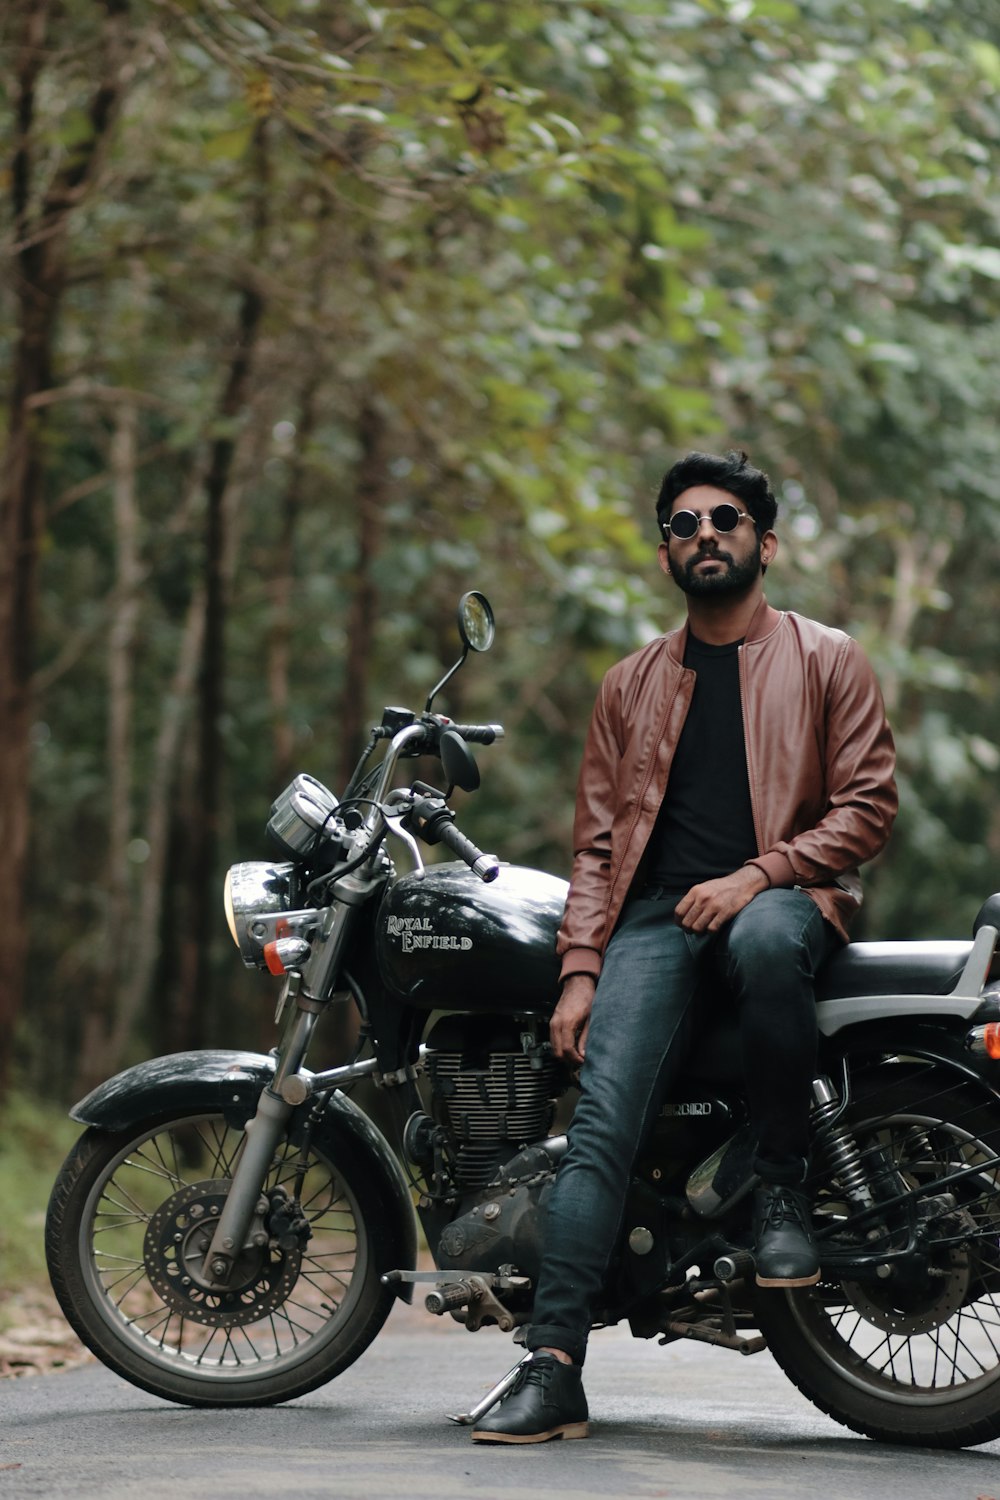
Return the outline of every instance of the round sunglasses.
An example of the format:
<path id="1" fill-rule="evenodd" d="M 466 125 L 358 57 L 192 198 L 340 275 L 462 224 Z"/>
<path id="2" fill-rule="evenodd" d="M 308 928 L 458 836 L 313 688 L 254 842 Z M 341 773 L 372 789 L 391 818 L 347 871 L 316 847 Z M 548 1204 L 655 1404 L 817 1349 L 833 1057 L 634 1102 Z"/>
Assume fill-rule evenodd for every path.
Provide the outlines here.
<path id="1" fill-rule="evenodd" d="M 668 520 L 661 520 L 660 528 L 665 537 L 676 537 L 680 541 L 690 541 L 704 520 L 710 520 L 715 530 L 724 534 L 728 531 L 734 531 L 744 517 L 753 521 L 750 511 L 739 509 L 727 503 L 713 506 L 706 516 L 699 516 L 696 510 L 680 510 Z"/>
<path id="2" fill-rule="evenodd" d="M 715 506 L 705 515 L 699 515 L 694 511 L 685 509 L 678 512 L 668 521 L 661 522 L 661 528 L 665 538 L 672 536 L 679 540 L 691 539 L 697 534 L 701 521 L 707 519 L 718 534 L 733 532 L 743 518 L 750 518 L 749 513 L 740 511 L 735 504 L 723 503 Z"/>

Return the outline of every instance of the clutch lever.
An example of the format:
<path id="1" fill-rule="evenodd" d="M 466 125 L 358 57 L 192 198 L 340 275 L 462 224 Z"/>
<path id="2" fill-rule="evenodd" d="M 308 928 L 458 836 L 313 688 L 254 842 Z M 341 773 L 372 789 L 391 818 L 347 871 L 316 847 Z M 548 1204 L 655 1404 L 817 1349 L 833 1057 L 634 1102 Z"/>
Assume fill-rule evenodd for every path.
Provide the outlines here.
<path id="1" fill-rule="evenodd" d="M 425 877 L 426 869 L 417 841 L 409 831 L 402 826 L 402 821 L 412 808 L 414 800 L 408 791 L 399 788 L 393 791 L 382 805 L 381 812 L 388 831 L 400 839 L 409 849 L 415 865 L 415 877 L 421 880 Z"/>

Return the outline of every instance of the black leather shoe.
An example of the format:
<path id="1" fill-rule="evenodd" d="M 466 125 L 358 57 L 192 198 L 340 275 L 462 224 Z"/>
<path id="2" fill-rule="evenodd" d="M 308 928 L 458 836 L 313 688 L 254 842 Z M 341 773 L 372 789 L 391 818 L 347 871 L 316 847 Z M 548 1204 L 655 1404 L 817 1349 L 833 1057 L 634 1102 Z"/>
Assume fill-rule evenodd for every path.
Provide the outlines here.
<path id="1" fill-rule="evenodd" d="M 515 1444 L 539 1443 L 553 1439 L 572 1439 L 588 1437 L 588 1406 L 582 1386 L 582 1370 L 580 1366 L 564 1364 L 552 1355 L 539 1352 L 521 1367 L 514 1385 L 498 1406 L 492 1409 L 473 1429 L 472 1441 Z"/>
<path id="2" fill-rule="evenodd" d="M 757 1285 L 764 1287 L 793 1287 L 813 1285 L 820 1279 L 819 1261 L 811 1236 L 808 1201 L 803 1194 L 790 1187 L 763 1183 L 754 1193 L 753 1216 Z"/>

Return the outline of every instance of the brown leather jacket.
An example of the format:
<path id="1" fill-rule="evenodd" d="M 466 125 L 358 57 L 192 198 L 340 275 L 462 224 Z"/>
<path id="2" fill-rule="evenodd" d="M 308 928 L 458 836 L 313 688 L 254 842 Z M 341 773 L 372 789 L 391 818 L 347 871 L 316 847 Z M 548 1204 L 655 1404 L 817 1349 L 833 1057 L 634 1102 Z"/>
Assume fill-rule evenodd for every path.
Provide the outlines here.
<path id="1" fill-rule="evenodd" d="M 894 779 L 895 753 L 878 684 L 862 649 L 846 634 L 792 613 L 779 613 L 762 600 L 738 654 L 750 794 L 759 854 L 752 862 L 764 871 L 773 887 L 802 887 L 846 942 L 848 921 L 862 902 L 858 866 L 875 856 L 885 845 L 899 804 Z M 572 878 L 557 945 L 563 979 L 574 973 L 599 974 L 605 948 L 636 877 L 667 786 L 672 760 L 693 694 L 695 673 L 683 666 L 687 625 L 627 657 L 606 674 L 597 700 L 585 748 L 577 795 Z"/>

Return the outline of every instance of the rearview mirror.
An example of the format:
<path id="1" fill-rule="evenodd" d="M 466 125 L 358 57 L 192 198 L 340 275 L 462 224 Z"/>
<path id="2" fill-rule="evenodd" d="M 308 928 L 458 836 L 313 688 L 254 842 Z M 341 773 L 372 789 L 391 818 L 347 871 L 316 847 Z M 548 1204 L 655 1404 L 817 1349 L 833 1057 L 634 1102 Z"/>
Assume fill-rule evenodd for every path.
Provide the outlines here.
<path id="1" fill-rule="evenodd" d="M 460 598 L 458 609 L 458 626 L 464 649 L 462 655 L 429 694 L 425 706 L 425 712 L 429 712 L 436 696 L 464 662 L 470 649 L 479 652 L 485 652 L 491 647 L 495 634 L 495 624 L 492 609 L 486 597 L 478 591 L 469 591 Z"/>
<path id="2" fill-rule="evenodd" d="M 495 634 L 495 625 L 494 616 L 488 600 L 483 594 L 477 591 L 470 591 L 462 596 L 458 609 L 458 624 L 461 637 L 466 647 L 478 652 L 484 652 L 491 648 Z"/>

